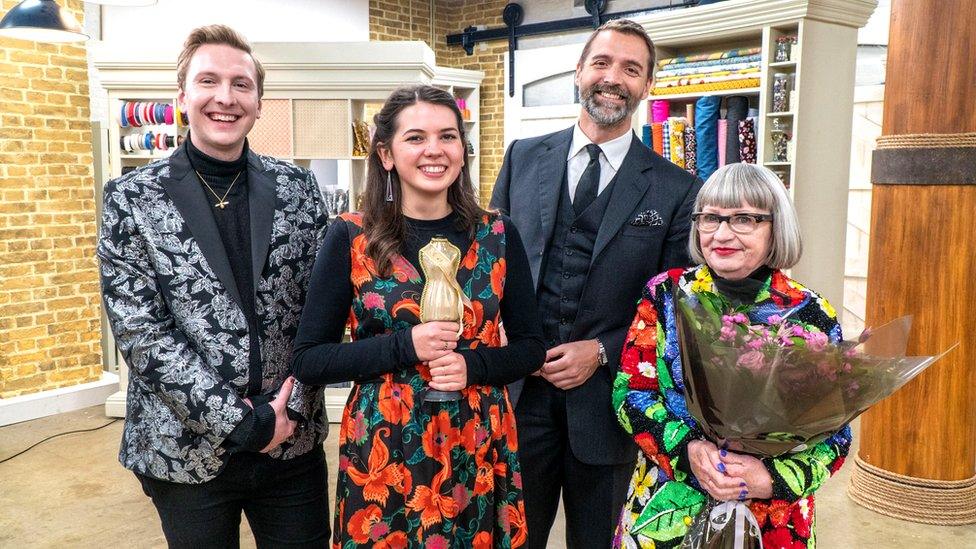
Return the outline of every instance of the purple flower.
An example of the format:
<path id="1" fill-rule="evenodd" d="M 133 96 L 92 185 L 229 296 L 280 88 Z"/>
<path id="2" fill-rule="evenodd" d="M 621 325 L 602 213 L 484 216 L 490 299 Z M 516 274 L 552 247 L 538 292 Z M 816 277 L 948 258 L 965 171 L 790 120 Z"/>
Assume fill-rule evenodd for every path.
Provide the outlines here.
<path id="1" fill-rule="evenodd" d="M 768 322 L 771 324 L 780 324 L 783 320 L 782 316 L 776 315 L 770 315 L 768 318 Z"/>

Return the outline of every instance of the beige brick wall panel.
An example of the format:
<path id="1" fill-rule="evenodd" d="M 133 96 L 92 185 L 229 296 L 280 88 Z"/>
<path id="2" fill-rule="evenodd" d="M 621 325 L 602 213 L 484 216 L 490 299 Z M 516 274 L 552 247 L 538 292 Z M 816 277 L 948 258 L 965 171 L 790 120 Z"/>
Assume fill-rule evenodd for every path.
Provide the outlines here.
<path id="1" fill-rule="evenodd" d="M 0 399 L 97 380 L 101 370 L 101 328 L 97 265 L 94 256 L 96 233 L 93 169 L 86 52 L 84 45 L 45 44 L 0 38 L 0 157 L 0 372 Z M 80 20 L 83 16 L 83 3 L 79 0 L 61 2 Z M 18 4 L 17 0 L 0 0 L 0 13 L 5 13 Z"/>

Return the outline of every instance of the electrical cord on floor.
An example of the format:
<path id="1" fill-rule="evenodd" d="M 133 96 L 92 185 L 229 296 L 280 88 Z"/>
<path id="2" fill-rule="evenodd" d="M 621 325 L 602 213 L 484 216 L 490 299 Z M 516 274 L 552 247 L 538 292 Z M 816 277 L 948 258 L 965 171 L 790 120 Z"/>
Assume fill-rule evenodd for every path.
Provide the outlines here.
<path id="1" fill-rule="evenodd" d="M 27 452 L 37 446 L 47 441 L 61 436 L 78 433 L 90 432 L 99 430 L 109 426 L 119 421 L 122 418 L 117 418 L 105 424 L 95 428 L 75 430 L 56 434 L 49 436 L 35 443 L 23 450 L 15 454 L 1 460 L 0 461 L 0 465 Z"/>

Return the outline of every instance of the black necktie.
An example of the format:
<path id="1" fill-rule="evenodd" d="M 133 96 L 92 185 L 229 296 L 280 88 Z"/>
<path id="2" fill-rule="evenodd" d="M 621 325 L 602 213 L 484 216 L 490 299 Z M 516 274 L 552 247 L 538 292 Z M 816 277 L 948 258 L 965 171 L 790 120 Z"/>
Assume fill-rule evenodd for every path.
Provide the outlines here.
<path id="1" fill-rule="evenodd" d="M 598 194 L 600 178 L 600 164 L 599 160 L 601 151 L 600 147 L 595 144 L 591 143 L 585 146 L 590 158 L 589 162 L 582 174 L 575 191 L 573 203 L 575 213 L 579 215 L 595 200 Z"/>

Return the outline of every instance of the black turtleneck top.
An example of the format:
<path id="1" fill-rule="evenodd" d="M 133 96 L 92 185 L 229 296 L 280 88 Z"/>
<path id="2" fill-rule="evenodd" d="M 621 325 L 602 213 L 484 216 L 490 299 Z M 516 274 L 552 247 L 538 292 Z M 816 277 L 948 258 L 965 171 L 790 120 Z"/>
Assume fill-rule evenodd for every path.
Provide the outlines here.
<path id="1" fill-rule="evenodd" d="M 748 305 L 754 303 L 759 292 L 763 287 L 767 278 L 771 275 L 772 271 L 770 267 L 763 265 L 756 269 L 746 277 L 738 280 L 730 280 L 722 277 L 713 271 L 712 272 L 716 288 L 720 294 L 730 300 L 733 306 Z"/>
<path id="2" fill-rule="evenodd" d="M 225 161 L 214 158 L 202 152 L 193 145 L 192 137 L 186 141 L 188 158 L 207 199 L 215 220 L 243 305 L 243 312 L 248 325 L 249 341 L 249 380 L 246 394 L 254 407 L 253 413 L 248 413 L 228 437 L 230 451 L 260 451 L 270 442 L 274 433 L 274 412 L 266 398 L 261 396 L 262 368 L 260 345 L 260 325 L 256 312 L 252 268 L 250 222 L 247 168 L 248 146 L 246 140 L 241 157 L 232 161 Z M 216 206 L 220 201 L 227 202 L 223 208 Z"/>

